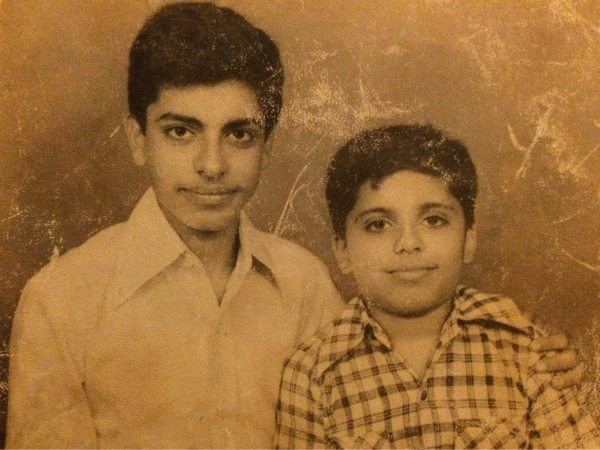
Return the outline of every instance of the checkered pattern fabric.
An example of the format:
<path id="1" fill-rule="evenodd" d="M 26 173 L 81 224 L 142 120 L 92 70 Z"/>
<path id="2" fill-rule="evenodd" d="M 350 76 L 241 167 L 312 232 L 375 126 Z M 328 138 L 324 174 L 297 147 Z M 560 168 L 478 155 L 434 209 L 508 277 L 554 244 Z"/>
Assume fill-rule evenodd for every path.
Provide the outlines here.
<path id="1" fill-rule="evenodd" d="M 472 289 L 459 287 L 454 309 L 445 324 L 424 379 L 417 381 L 401 357 L 392 351 L 392 346 L 384 331 L 370 315 L 362 300 L 357 298 L 349 302 L 338 321 L 296 349 L 285 365 L 278 404 L 275 444 L 278 448 L 442 448 L 600 448 L 595 424 L 585 409 L 579 405 L 577 389 L 557 391 L 549 386 L 551 375 L 535 373 L 533 367 L 540 355 L 527 349 L 531 340 L 544 332 L 532 324 L 509 298 L 480 293 Z"/>

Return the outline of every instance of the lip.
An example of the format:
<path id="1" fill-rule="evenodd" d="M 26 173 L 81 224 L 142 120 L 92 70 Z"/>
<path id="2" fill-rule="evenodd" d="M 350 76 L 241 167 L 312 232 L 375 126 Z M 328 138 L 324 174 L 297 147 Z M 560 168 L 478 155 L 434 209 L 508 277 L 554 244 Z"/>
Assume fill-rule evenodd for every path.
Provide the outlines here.
<path id="1" fill-rule="evenodd" d="M 237 189 L 218 187 L 201 187 L 193 186 L 191 187 L 181 187 L 179 190 L 195 201 L 205 204 L 212 204 L 217 205 L 228 201 L 237 194 L 239 190 Z"/>
<path id="2" fill-rule="evenodd" d="M 401 281 L 410 282 L 417 282 L 426 277 L 432 273 L 437 269 L 437 265 L 424 265 L 420 266 L 414 266 L 394 268 L 385 270 L 386 273 Z"/>

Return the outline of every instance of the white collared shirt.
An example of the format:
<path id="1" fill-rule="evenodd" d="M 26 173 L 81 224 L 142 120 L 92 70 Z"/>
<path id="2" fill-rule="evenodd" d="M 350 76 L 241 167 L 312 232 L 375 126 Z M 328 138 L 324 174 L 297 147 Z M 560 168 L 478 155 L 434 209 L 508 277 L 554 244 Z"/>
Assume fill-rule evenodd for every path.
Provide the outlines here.
<path id="1" fill-rule="evenodd" d="M 110 227 L 50 264 L 28 283 L 18 305 L 11 341 L 10 389 L 7 447 L 84 447 L 257 448 L 270 446 L 274 430 L 274 415 L 282 363 L 294 346 L 334 319 L 342 304 L 323 263 L 306 250 L 290 242 L 256 230 L 244 215 L 240 227 L 240 252 L 220 305 L 200 260 L 184 244 L 161 212 L 152 189 L 141 199 L 127 222 Z"/>

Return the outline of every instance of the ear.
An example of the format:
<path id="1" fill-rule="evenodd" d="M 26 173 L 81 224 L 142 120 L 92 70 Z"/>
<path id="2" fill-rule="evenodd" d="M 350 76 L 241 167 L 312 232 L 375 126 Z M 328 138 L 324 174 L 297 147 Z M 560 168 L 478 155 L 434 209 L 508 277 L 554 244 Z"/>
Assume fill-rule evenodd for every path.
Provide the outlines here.
<path id="1" fill-rule="evenodd" d="M 469 263 L 473 260 L 476 248 L 476 232 L 474 226 L 467 230 L 465 240 L 463 260 L 465 264 Z"/>
<path id="2" fill-rule="evenodd" d="M 125 130 L 127 138 L 133 157 L 134 163 L 139 166 L 143 166 L 146 162 L 146 158 L 144 150 L 145 139 L 146 137 L 136 119 L 130 116 L 128 116 L 125 122 Z"/>
<path id="3" fill-rule="evenodd" d="M 351 261 L 348 254 L 347 247 L 345 240 L 337 236 L 333 238 L 332 245 L 334 253 L 340 269 L 344 274 L 349 274 L 352 272 L 352 268 Z"/>

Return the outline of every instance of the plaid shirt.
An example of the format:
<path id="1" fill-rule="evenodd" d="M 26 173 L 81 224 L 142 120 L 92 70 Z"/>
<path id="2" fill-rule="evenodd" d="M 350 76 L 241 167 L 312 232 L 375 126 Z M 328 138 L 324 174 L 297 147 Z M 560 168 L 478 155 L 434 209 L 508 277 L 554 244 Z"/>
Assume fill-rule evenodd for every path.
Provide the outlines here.
<path id="1" fill-rule="evenodd" d="M 519 310 L 511 299 L 485 294 L 467 288 L 459 288 L 454 308 L 443 328 L 432 359 L 422 382 L 416 379 L 401 357 L 394 353 L 389 338 L 380 326 L 369 314 L 362 300 L 356 298 L 349 303 L 338 320 L 296 350 L 286 363 L 280 388 L 275 445 L 281 448 L 536 448 L 582 447 L 599 448 L 600 444 L 594 421 L 578 402 L 577 389 L 555 390 L 549 386 L 551 375 L 535 373 L 533 366 L 541 356 L 527 349 L 533 338 L 542 334 Z"/>

